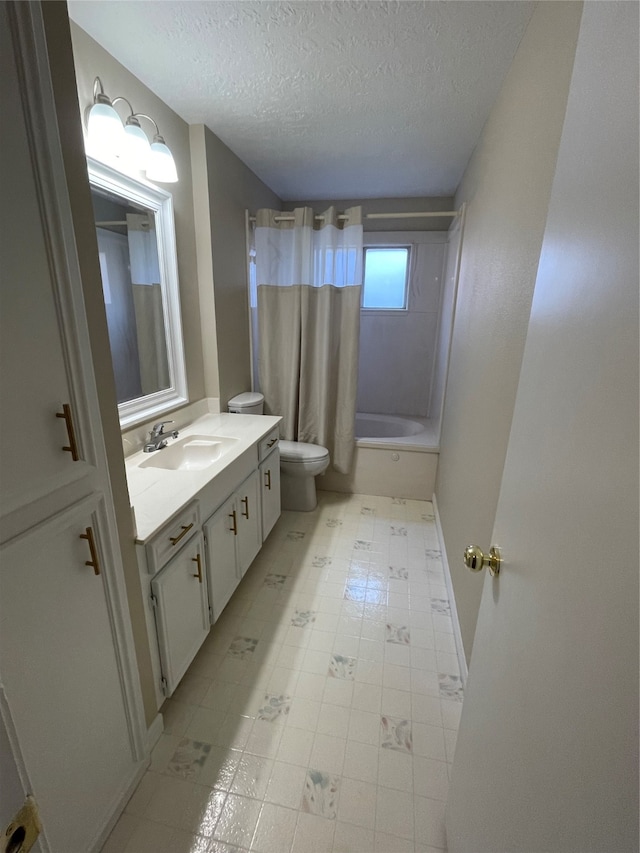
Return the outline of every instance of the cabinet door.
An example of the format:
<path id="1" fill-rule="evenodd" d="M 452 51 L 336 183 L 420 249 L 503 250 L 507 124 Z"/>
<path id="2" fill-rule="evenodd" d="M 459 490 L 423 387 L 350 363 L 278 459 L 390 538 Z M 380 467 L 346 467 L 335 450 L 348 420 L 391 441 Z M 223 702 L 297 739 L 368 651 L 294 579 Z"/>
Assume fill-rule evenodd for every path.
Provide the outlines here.
<path id="1" fill-rule="evenodd" d="M 212 613 L 212 622 L 216 621 L 239 583 L 240 578 L 237 570 L 236 555 L 237 521 L 238 514 L 235 508 L 235 496 L 231 496 L 213 515 L 203 526 L 206 543 L 206 567 Z"/>
<path id="2" fill-rule="evenodd" d="M 203 535 L 198 535 L 179 552 L 152 581 L 151 586 L 155 601 L 158 641 L 163 675 L 166 680 L 166 694 L 170 697 L 208 634 L 210 627 L 206 574 L 204 564 Z"/>
<path id="3" fill-rule="evenodd" d="M 122 669 L 112 637 L 107 591 L 108 581 L 106 570 L 108 555 L 102 535 L 102 507 L 92 497 L 46 521 L 2 548 L 0 555 L 2 569 L 0 605 L 0 666 L 3 684 L 32 791 L 38 803 L 50 851 L 88 851 L 94 849 L 97 831 L 108 821 L 132 768 L 132 746 L 122 694 Z M 86 528 L 90 529 L 100 574 L 85 563 L 93 561 Z"/>
<path id="4" fill-rule="evenodd" d="M 238 535 L 237 540 L 237 561 L 240 577 L 244 575 L 262 546 L 260 500 L 260 480 L 258 471 L 254 471 L 244 482 L 236 493 Z"/>
<path id="5" fill-rule="evenodd" d="M 265 540 L 281 514 L 280 473 L 280 461 L 279 452 L 276 448 L 259 466 L 261 483 L 262 523 L 262 539 Z"/>

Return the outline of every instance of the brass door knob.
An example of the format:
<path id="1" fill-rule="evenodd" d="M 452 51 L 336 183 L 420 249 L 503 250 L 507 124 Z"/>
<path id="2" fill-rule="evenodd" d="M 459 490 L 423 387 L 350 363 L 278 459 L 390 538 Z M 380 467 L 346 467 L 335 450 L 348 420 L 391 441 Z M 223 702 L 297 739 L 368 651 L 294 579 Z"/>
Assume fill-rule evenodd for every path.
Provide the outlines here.
<path id="1" fill-rule="evenodd" d="M 478 546 L 470 545 L 465 548 L 464 555 L 464 563 L 472 572 L 478 572 L 488 565 L 490 574 L 493 578 L 499 574 L 502 561 L 501 553 L 498 547 L 493 546 L 490 548 L 489 555 L 485 554 Z"/>

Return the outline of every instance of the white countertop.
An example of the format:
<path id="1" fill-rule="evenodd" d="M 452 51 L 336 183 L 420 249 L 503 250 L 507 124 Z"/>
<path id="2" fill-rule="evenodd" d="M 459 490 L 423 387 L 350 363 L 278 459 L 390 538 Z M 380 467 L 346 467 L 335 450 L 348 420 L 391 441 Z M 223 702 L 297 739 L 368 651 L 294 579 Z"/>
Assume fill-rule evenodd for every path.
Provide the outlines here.
<path id="1" fill-rule="evenodd" d="M 233 446 L 217 460 L 207 467 L 200 470 L 169 470 L 153 467 L 140 467 L 141 463 L 146 462 L 155 453 L 163 453 L 162 449 L 151 453 L 138 452 L 125 459 L 126 472 L 131 504 L 134 510 L 136 525 L 136 542 L 144 544 L 176 513 L 190 501 L 218 474 L 271 431 L 283 419 L 279 416 L 220 413 L 204 415 L 180 430 L 179 439 L 194 435 L 224 436 L 237 439 Z M 169 446 L 172 440 L 169 433 Z"/>

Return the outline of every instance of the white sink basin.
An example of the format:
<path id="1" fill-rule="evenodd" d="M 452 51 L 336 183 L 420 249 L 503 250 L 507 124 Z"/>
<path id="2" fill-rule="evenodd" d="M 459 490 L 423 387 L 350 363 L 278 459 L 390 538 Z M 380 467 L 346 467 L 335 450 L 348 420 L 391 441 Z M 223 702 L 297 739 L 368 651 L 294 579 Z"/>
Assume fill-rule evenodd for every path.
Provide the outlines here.
<path id="1" fill-rule="evenodd" d="M 166 448 L 149 453 L 148 458 L 140 464 L 140 468 L 152 467 L 170 470 L 197 471 L 208 467 L 229 451 L 238 440 L 237 438 L 217 436 L 203 436 L 193 435 L 170 442 Z"/>

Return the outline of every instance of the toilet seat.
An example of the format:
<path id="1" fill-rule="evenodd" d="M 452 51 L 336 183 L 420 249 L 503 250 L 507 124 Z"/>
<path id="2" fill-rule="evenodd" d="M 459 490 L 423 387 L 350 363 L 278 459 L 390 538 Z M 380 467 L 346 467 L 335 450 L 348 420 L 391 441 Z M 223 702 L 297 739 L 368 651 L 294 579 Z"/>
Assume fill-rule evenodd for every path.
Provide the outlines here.
<path id="1" fill-rule="evenodd" d="M 324 447 L 309 443 L 281 440 L 278 445 L 280 453 L 281 460 L 290 463 L 302 463 L 319 462 L 325 460 L 329 454 L 328 450 Z"/>

